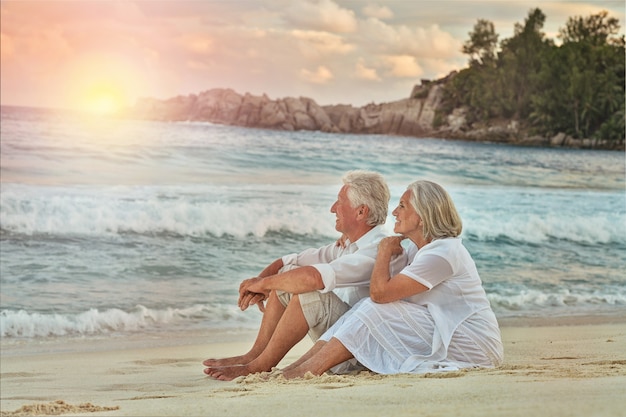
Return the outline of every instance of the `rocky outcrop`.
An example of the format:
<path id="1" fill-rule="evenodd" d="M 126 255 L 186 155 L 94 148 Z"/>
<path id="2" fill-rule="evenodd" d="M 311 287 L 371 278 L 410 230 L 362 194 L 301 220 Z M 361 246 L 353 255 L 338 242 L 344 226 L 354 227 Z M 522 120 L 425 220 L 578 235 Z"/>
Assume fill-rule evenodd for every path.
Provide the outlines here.
<path id="1" fill-rule="evenodd" d="M 230 89 L 212 89 L 196 95 L 180 96 L 166 100 L 146 99 L 140 99 L 130 113 L 131 117 L 150 120 L 173 121 L 207 121 L 218 124 L 286 130 L 319 130 L 327 132 L 339 131 L 334 125 L 326 111 L 313 100 L 308 98 L 287 98 L 276 100 L 269 99 L 266 95 L 256 96 L 249 94 L 241 95 Z"/>
<path id="2" fill-rule="evenodd" d="M 346 133 L 389 134 L 408 136 L 427 136 L 433 132 L 433 122 L 438 103 L 441 99 L 441 86 L 431 89 L 426 99 L 416 99 L 410 98 L 388 103 L 376 104 L 369 104 L 360 108 L 345 105 L 325 106 L 323 108 L 338 131 Z"/>
<path id="3" fill-rule="evenodd" d="M 441 85 L 430 88 L 425 98 L 409 98 L 389 103 L 369 104 L 363 107 L 355 107 L 348 105 L 334 105 L 321 107 L 312 99 L 303 97 L 272 100 L 265 96 L 241 95 L 230 89 L 214 89 L 203 92 L 198 95 L 180 96 L 166 100 L 140 99 L 131 111 L 132 117 L 151 120 L 174 121 L 207 121 L 219 124 L 286 130 L 315 130 L 340 133 L 392 134 L 408 136 L 417 136 L 430 135 L 433 131 L 432 127 L 437 106 L 441 100 Z"/>
<path id="4" fill-rule="evenodd" d="M 241 95 L 230 89 L 212 89 L 196 95 L 180 96 L 166 100 L 142 99 L 129 111 L 129 116 L 135 118 L 166 121 L 206 121 L 218 124 L 293 131 L 302 130 L 342 133 L 385 134 L 419 137 L 433 137 L 474 141 L 483 141 L 535 146 L 590 148 L 609 148 L 611 144 L 588 140 L 577 140 L 562 134 L 547 138 L 531 135 L 514 120 L 492 121 L 487 125 L 468 125 L 465 115 L 467 111 L 463 108 L 454 109 L 450 114 L 442 115 L 440 110 L 445 83 L 457 73 L 453 72 L 449 76 L 433 82 L 425 80 L 415 87 L 408 98 L 386 103 L 376 104 L 372 103 L 362 107 L 347 105 L 319 106 L 314 100 L 304 97 L 295 98 L 291 97 L 273 100 L 266 95 L 256 96 L 248 93 Z"/>

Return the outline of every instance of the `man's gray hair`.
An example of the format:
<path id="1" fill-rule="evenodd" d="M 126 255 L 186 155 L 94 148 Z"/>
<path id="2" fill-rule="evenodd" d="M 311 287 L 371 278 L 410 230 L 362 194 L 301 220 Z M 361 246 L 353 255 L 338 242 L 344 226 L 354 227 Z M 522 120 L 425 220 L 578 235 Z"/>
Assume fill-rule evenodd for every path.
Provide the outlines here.
<path id="1" fill-rule="evenodd" d="M 390 191 L 382 175 L 376 172 L 361 170 L 354 170 L 346 173 L 343 178 L 343 182 L 347 187 L 347 195 L 353 208 L 362 205 L 366 205 L 369 210 L 369 215 L 367 221 L 368 226 L 374 226 L 386 223 L 390 198 Z"/>

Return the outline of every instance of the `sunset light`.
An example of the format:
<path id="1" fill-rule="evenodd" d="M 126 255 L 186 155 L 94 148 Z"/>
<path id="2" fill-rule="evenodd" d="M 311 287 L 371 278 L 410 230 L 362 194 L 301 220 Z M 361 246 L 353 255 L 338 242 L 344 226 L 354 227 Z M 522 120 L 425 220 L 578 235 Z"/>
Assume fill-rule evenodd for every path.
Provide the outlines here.
<path id="1" fill-rule="evenodd" d="M 85 110 L 91 113 L 102 115 L 109 115 L 118 112 L 124 106 L 123 101 L 120 93 L 107 89 L 101 88 L 95 90 L 86 96 L 85 101 Z"/>
<path id="2" fill-rule="evenodd" d="M 107 54 L 92 52 L 81 56 L 68 67 L 68 75 L 64 81 L 67 85 L 64 99 L 69 107 L 96 115 L 111 115 L 123 110 L 137 94 L 137 90 L 142 88 L 143 80 L 132 61 L 122 55 L 114 54 Z"/>
<path id="3" fill-rule="evenodd" d="M 115 114 L 121 111 L 129 105 L 133 92 L 133 82 L 136 86 L 138 78 L 131 69 L 122 70 L 119 66 L 115 71 L 109 71 L 110 75 L 104 74 L 98 74 L 91 65 L 88 70 L 83 70 L 74 78 L 75 82 L 68 90 L 68 105 L 75 109 L 96 115 L 102 116 Z"/>
<path id="4" fill-rule="evenodd" d="M 319 105 L 342 104 L 362 105 L 395 101 L 405 97 L 423 80 L 436 80 L 467 67 L 469 56 L 462 51 L 473 25 L 480 19 L 493 23 L 499 42 L 511 37 L 529 12 L 527 2 L 477 2 L 468 0 L 449 2 L 425 2 L 426 10 L 410 1 L 377 1 L 295 0 L 285 2 L 263 1 L 209 1 L 187 0 L 137 1 L 0 1 L 1 104 L 72 109 L 105 114 L 133 105 L 142 98 L 164 99 L 201 93 L 214 88 L 231 89 L 241 94 L 264 95 L 273 98 L 302 96 L 315 100 Z M 570 17 L 591 15 L 605 10 L 620 23 L 617 35 L 624 35 L 624 0 L 545 1 L 538 3 L 546 16 L 540 29 L 547 39 L 554 40 Z M 90 90 L 101 83 L 114 87 L 112 91 L 93 94 Z"/>

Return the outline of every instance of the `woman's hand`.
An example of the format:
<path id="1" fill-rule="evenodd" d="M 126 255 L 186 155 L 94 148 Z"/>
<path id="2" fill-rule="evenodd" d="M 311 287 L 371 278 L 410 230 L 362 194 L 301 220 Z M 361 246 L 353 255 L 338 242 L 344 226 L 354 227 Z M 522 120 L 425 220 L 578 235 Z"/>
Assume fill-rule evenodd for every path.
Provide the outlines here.
<path id="1" fill-rule="evenodd" d="M 406 237 L 400 236 L 391 236 L 385 238 L 380 241 L 378 248 L 379 253 L 387 254 L 392 256 L 396 256 L 402 254 L 403 250 L 401 243 Z"/>
<path id="2" fill-rule="evenodd" d="M 348 237 L 344 234 L 342 234 L 342 235 L 336 242 L 335 246 L 343 248 L 347 247 L 346 246 L 346 242 L 348 239 Z"/>

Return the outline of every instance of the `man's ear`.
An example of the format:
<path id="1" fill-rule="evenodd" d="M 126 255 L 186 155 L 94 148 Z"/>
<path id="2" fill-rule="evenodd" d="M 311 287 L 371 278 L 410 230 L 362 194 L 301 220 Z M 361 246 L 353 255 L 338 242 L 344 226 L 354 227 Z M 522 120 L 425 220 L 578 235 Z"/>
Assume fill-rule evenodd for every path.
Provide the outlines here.
<path id="1" fill-rule="evenodd" d="M 358 218 L 367 218 L 369 214 L 369 207 L 365 205 L 361 205 L 357 213 L 358 214 Z"/>

